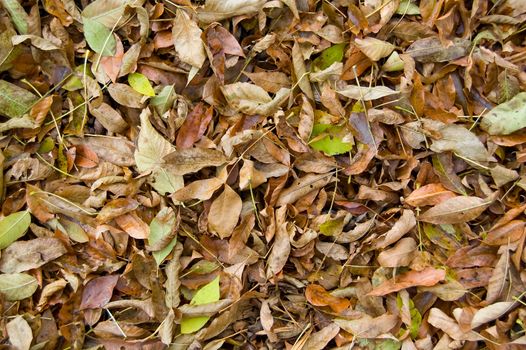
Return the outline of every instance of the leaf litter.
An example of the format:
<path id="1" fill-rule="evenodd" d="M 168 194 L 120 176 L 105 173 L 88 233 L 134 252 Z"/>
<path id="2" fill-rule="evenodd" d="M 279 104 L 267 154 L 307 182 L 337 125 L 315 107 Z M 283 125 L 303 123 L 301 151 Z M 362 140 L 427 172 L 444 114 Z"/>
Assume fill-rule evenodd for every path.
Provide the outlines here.
<path id="1" fill-rule="evenodd" d="M 440 1 L 400 0 L 329 1 L 203 0 L 94 0 L 0 0 L 0 297 L 4 346 L 19 349 L 226 349 L 521 349 L 526 343 L 525 151 L 526 137 L 526 6 L 519 0 Z"/>

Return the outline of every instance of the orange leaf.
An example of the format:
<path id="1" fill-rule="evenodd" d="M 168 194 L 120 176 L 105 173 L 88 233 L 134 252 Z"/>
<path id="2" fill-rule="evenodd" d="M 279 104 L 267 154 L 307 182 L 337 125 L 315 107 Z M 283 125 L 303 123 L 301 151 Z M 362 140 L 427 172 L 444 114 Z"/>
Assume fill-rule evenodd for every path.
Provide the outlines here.
<path id="1" fill-rule="evenodd" d="M 317 306 L 328 306 L 335 312 L 339 313 L 345 310 L 350 307 L 350 302 L 348 299 L 344 298 L 335 297 L 325 290 L 321 285 L 311 284 L 307 286 L 305 293 L 306 298 L 312 305 Z"/>
<path id="2" fill-rule="evenodd" d="M 446 271 L 429 267 L 428 267 L 421 271 L 410 271 L 401 275 L 397 276 L 393 279 L 384 282 L 367 294 L 370 296 L 383 296 L 390 293 L 399 291 L 408 288 L 418 286 L 432 286 L 445 279 Z"/>
<path id="3" fill-rule="evenodd" d="M 415 190 L 405 199 L 405 203 L 414 207 L 421 206 L 435 205 L 447 199 L 455 197 L 457 195 L 453 192 L 448 190 L 441 184 L 437 183 L 433 183 L 421 187 Z"/>

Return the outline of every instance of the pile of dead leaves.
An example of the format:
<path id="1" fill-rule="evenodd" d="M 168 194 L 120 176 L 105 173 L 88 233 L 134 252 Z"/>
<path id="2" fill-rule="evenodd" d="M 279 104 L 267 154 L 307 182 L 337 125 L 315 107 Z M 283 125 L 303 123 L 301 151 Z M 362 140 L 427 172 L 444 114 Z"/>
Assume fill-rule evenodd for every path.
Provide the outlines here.
<path id="1" fill-rule="evenodd" d="M 523 349 L 526 345 L 526 215 L 526 72 L 526 0 L 53 0 L 0 0 L 0 297 L 2 346 L 20 350 L 61 349 L 305 349 Z"/>

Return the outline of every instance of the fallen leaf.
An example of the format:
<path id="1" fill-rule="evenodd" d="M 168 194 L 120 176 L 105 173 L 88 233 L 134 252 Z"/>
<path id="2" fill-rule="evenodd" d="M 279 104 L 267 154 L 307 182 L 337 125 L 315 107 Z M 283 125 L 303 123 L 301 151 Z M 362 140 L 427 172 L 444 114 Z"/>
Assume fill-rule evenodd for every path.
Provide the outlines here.
<path id="1" fill-rule="evenodd" d="M 350 307 L 350 303 L 348 299 L 336 297 L 332 295 L 328 292 L 321 286 L 316 284 L 309 284 L 305 291 L 305 296 L 308 302 L 315 306 L 329 306 L 335 313 L 340 313 Z"/>
<path id="2" fill-rule="evenodd" d="M 526 118 L 524 118 L 526 105 L 526 92 L 521 92 L 508 101 L 498 105 L 482 117 L 481 124 L 481 128 L 486 131 L 491 135 L 508 135 L 525 127 L 526 127 Z"/>
<path id="3" fill-rule="evenodd" d="M 89 281 L 86 285 L 82 294 L 82 298 L 81 303 L 79 307 L 81 310 L 86 309 L 90 309 L 101 308 L 105 306 L 111 299 L 113 292 L 113 290 L 117 283 L 119 276 L 117 275 L 107 275 L 109 276 L 97 277 Z"/>
<path id="4" fill-rule="evenodd" d="M 384 250 L 379 254 L 377 259 L 380 265 L 386 267 L 391 267 L 408 266 L 414 258 L 417 247 L 415 240 L 409 237 L 407 238 L 402 238 L 395 244 L 393 248 Z"/>
<path id="5" fill-rule="evenodd" d="M 17 273 L 37 268 L 61 256 L 67 252 L 60 240 L 56 238 L 37 238 L 27 241 L 22 241 L 13 243 L 3 251 L 0 261 L 0 271 L 7 273 Z"/>
<path id="6" fill-rule="evenodd" d="M 11 274 L 0 274 L 0 293 L 2 293 L 8 301 L 13 301 L 22 300 L 29 297 L 34 294 L 38 287 L 38 283 L 36 279 L 32 276 L 24 273 L 15 273 Z"/>
<path id="7" fill-rule="evenodd" d="M 155 96 L 155 93 L 147 77 L 140 73 L 132 73 L 128 75 L 128 82 L 133 89 L 138 92 L 144 95 L 149 96 Z"/>
<path id="8" fill-rule="evenodd" d="M 395 48 L 394 44 L 371 37 L 367 37 L 363 39 L 357 38 L 354 40 L 354 44 L 370 59 L 375 62 L 383 58 L 388 56 L 392 53 Z"/>
<path id="9" fill-rule="evenodd" d="M 344 330 L 352 334 L 357 338 L 375 338 L 388 332 L 395 327 L 399 319 L 396 315 L 387 314 L 374 318 L 366 314 L 362 317 L 354 320 L 339 319 L 339 318 L 334 319 L 335 323 Z"/>
<path id="10" fill-rule="evenodd" d="M 385 86 L 366 87 L 351 85 L 347 85 L 342 89 L 335 91 L 339 94 L 346 97 L 357 100 L 369 101 L 379 99 L 388 96 L 401 93 Z"/>
<path id="11" fill-rule="evenodd" d="M 27 211 L 23 211 L 8 215 L 0 220 L 0 249 L 4 249 L 17 240 L 23 236 L 24 236 L 28 229 L 31 222 L 31 214 Z"/>
<path id="12" fill-rule="evenodd" d="M 163 156 L 163 160 L 166 168 L 176 175 L 184 175 L 190 173 L 196 172 L 206 167 L 217 167 L 224 164 L 227 160 L 222 151 L 202 148 L 187 148 L 189 149 L 176 150 Z"/>
<path id="13" fill-rule="evenodd" d="M 468 196 L 458 196 L 443 201 L 420 215 L 418 219 L 425 222 L 436 224 L 454 224 L 467 222 L 476 218 L 487 208 L 491 205 L 492 201 L 491 199 L 483 199 L 478 197 Z"/>
<path id="14" fill-rule="evenodd" d="M 430 266 L 421 271 L 410 271 L 400 275 L 396 276 L 396 278 L 386 281 L 373 289 L 368 295 L 373 296 L 381 296 L 401 290 L 416 286 L 432 286 L 445 279 L 446 274 L 445 270 L 431 268 Z"/>
<path id="15" fill-rule="evenodd" d="M 195 22 L 191 20 L 186 12 L 182 10 L 177 10 L 176 16 L 174 21 L 174 25 L 172 28 L 172 36 L 176 53 L 182 61 L 196 68 L 201 68 L 206 58 L 205 50 L 201 38 L 202 31 Z M 210 0 L 206 2 L 210 7 Z"/>
<path id="16" fill-rule="evenodd" d="M 222 240 L 223 239 L 229 237 L 232 233 L 237 224 L 242 208 L 242 201 L 238 194 L 227 185 L 225 185 L 224 191 L 212 202 L 208 216 L 208 227 L 211 232 L 216 232 Z"/>
<path id="17" fill-rule="evenodd" d="M 260 10 L 264 4 L 266 0 L 250 0 L 246 1 L 236 0 L 230 0 L 226 1 L 218 0 L 206 0 L 204 7 L 198 10 L 198 16 L 200 21 L 207 23 L 211 23 L 236 16 L 254 14 Z"/>
<path id="18" fill-rule="evenodd" d="M 214 280 L 199 289 L 195 294 L 190 302 L 190 305 L 203 305 L 215 302 L 219 300 L 220 296 L 219 281 L 219 277 L 216 277 Z M 184 334 L 194 333 L 203 327 L 208 321 L 210 317 L 208 316 L 200 316 L 196 317 L 183 318 L 181 321 L 181 333 Z"/>
<path id="19" fill-rule="evenodd" d="M 427 206 L 435 205 L 439 204 L 443 201 L 452 198 L 456 196 L 454 192 L 447 190 L 442 184 L 438 183 L 433 183 L 420 187 L 415 190 L 408 196 L 404 200 L 404 202 L 414 207 Z"/>
<path id="20" fill-rule="evenodd" d="M 9 337 L 9 341 L 15 349 L 20 350 L 28 350 L 30 349 L 33 338 L 32 330 L 28 323 L 22 316 L 18 315 L 13 319 L 6 324 L 6 330 Z"/>
<path id="21" fill-rule="evenodd" d="M 14 118 L 21 117 L 23 114 L 28 112 L 37 100 L 36 96 L 28 91 L 4 80 L 0 80 L 0 115 L 10 118 Z"/>

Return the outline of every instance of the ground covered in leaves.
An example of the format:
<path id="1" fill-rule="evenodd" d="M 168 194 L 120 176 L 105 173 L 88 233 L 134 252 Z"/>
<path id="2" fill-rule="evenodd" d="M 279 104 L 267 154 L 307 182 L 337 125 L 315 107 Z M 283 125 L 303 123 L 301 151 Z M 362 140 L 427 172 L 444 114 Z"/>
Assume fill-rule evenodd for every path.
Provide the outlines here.
<path id="1" fill-rule="evenodd" d="M 525 263 L 526 151 L 526 0 L 96 0 L 0 0 L 0 297 L 2 349 L 291 349 L 523 349 L 526 345 Z"/>

